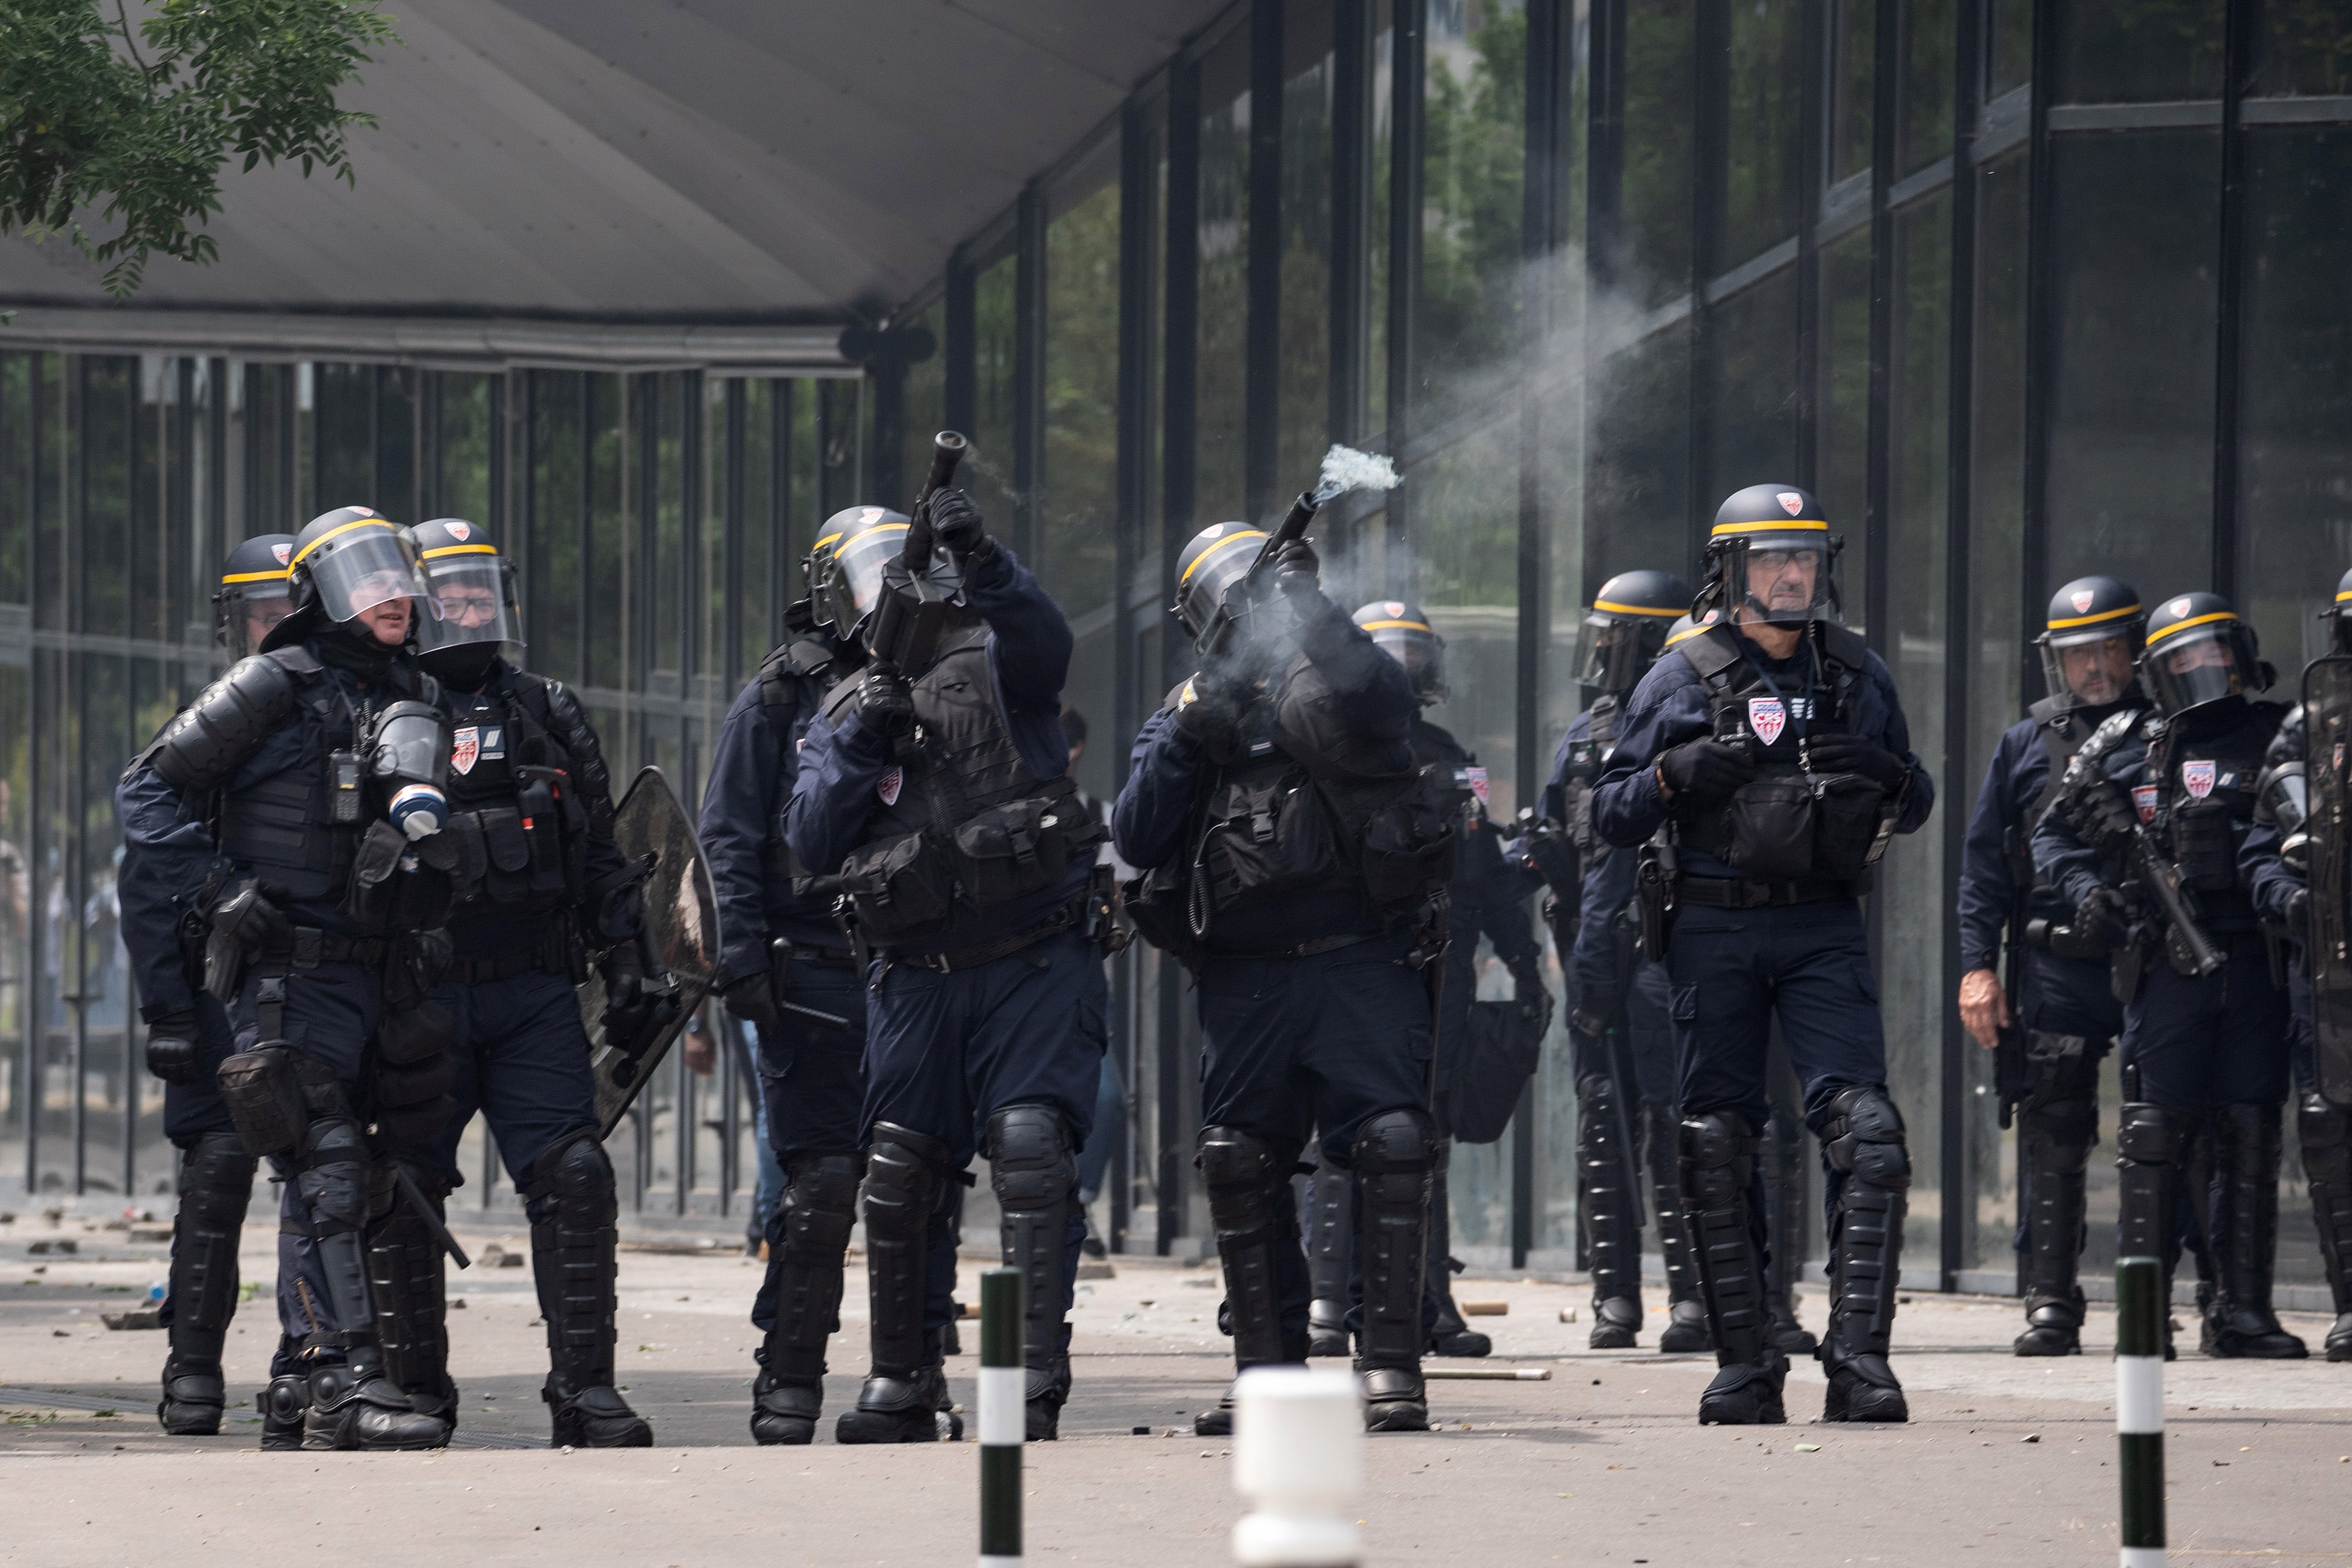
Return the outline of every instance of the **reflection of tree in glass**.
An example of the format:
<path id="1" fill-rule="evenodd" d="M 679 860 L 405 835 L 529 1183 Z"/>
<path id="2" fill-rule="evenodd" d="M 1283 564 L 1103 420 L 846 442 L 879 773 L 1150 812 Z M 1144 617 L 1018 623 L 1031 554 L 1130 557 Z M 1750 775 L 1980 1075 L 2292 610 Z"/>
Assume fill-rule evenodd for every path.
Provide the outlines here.
<path id="1" fill-rule="evenodd" d="M 2352 15 L 2339 0 L 2271 0 L 2263 9 L 2261 56 L 2256 91 L 2264 95 L 2352 95 Z"/>
<path id="2" fill-rule="evenodd" d="M 1045 475 L 1038 501 L 1039 568 L 1045 588 L 1074 613 L 1111 597 L 1116 532 L 1117 427 L 1120 196 L 1118 183 L 1108 183 L 1052 222 L 1046 235 Z"/>
<path id="3" fill-rule="evenodd" d="M 1526 21 L 1523 12 L 1490 5 L 1464 7 L 1467 72 L 1457 76 L 1457 51 L 1431 48 L 1425 90 L 1424 202 L 1418 354 L 1424 388 L 1443 388 L 1466 372 L 1496 364 L 1510 353 L 1517 330 L 1524 155 Z"/>

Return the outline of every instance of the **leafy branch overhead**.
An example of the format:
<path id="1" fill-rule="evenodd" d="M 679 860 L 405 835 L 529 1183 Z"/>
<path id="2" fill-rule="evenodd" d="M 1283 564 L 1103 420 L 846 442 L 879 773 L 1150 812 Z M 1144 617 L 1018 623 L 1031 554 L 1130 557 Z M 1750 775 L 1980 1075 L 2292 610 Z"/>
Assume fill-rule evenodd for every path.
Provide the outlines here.
<path id="1" fill-rule="evenodd" d="M 373 116 L 338 109 L 335 93 L 379 47 L 399 42 L 371 0 L 160 0 L 134 25 L 121 0 L 0 0 L 0 234 L 63 235 L 106 269 L 102 286 L 118 299 L 136 291 L 151 255 L 209 265 L 217 248 L 202 225 L 221 208 L 220 178 L 224 164 L 299 162 L 306 177 L 316 166 L 352 182 L 346 131 L 376 124 Z"/>

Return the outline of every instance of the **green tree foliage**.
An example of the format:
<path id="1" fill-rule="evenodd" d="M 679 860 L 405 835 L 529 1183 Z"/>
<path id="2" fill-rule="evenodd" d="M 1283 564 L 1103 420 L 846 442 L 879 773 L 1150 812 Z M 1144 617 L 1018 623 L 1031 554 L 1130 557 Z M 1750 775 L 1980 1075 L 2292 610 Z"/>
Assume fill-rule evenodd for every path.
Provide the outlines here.
<path id="1" fill-rule="evenodd" d="M 0 234 L 63 235 L 106 269 L 102 286 L 119 299 L 135 291 L 152 254 L 205 265 L 215 259 L 216 244 L 202 226 L 221 206 L 218 180 L 227 160 L 240 157 L 243 170 L 290 161 L 352 180 L 345 133 L 374 118 L 338 108 L 335 92 L 380 46 L 398 42 L 371 0 L 161 0 L 134 28 L 120 0 L 109 19 L 96 0 L 0 0 Z"/>

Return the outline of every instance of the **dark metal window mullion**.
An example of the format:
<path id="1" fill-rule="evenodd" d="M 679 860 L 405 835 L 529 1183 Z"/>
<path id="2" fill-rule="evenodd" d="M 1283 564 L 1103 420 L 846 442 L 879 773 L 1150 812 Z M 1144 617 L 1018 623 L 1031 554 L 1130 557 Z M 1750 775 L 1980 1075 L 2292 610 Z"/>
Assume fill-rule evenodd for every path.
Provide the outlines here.
<path id="1" fill-rule="evenodd" d="M 1721 486 L 1714 449 L 1717 426 L 1714 365 L 1717 345 L 1706 282 L 1718 271 L 1727 192 L 1729 0 L 1700 0 L 1695 13 L 1693 47 L 1693 161 L 1687 426 L 1689 484 L 1687 506 L 1690 537 L 1703 545 L 1717 507 L 1711 497 Z"/>
<path id="2" fill-rule="evenodd" d="M 1610 294 L 1616 282 L 1622 187 L 1622 140 L 1625 8 L 1629 0 L 1593 0 L 1590 15 L 1587 91 L 1585 243 L 1588 300 Z M 1598 500 L 1595 486 L 1584 486 L 1580 580 L 1594 582 L 1603 567 L 1598 543 L 1604 531 L 1594 514 Z M 1604 314 L 1588 308 L 1583 318 L 1581 354 L 1588 387 L 1599 371 L 1597 332 Z M 1592 450 L 1600 399 L 1588 398 L 1582 414 L 1586 452 Z"/>
<path id="3" fill-rule="evenodd" d="M 1244 516 L 1264 525 L 1281 503 L 1278 467 L 1281 283 L 1284 246 L 1281 194 L 1284 78 L 1284 0 L 1257 0 L 1250 11 L 1251 32 L 1248 219 L 1244 385 Z"/>
<path id="4" fill-rule="evenodd" d="M 1811 492 L 1818 486 L 1821 349 L 1820 221 L 1829 183 L 1828 108 L 1834 78 L 1830 19 L 1833 0 L 1803 0 L 1801 26 L 1801 79 L 1800 84 L 1801 201 L 1797 235 L 1797 299 L 1796 404 L 1798 433 L 1795 479 L 1800 486 Z"/>
<path id="5" fill-rule="evenodd" d="M 1043 517 L 1041 492 L 1045 475 L 1045 365 L 1046 296 L 1046 208 L 1044 190 L 1034 182 L 1024 187 L 1016 204 L 1016 219 L 1013 487 L 1015 494 L 1014 551 L 1034 567 L 1044 568 L 1041 541 Z"/>
<path id="6" fill-rule="evenodd" d="M 1413 434 L 1416 306 L 1422 253 L 1424 131 L 1423 107 L 1428 0 L 1394 0 L 1391 63 L 1392 91 L 1389 219 L 1387 404 L 1389 453 L 1401 458 Z M 1393 596 L 1417 598 L 1410 570 L 1413 489 L 1408 485 L 1389 492 L 1386 500 L 1386 542 L 1382 552 L 1387 589 Z"/>
<path id="7" fill-rule="evenodd" d="M 2214 592 L 2233 599 L 2237 591 L 2239 434 L 2241 405 L 2243 267 L 2247 166 L 2242 103 L 2256 57 L 2254 31 L 2259 20 L 2257 0 L 2226 0 L 2223 93 L 2220 151 L 2222 162 L 2217 279 L 2216 386 L 2212 496 L 2211 579 Z"/>

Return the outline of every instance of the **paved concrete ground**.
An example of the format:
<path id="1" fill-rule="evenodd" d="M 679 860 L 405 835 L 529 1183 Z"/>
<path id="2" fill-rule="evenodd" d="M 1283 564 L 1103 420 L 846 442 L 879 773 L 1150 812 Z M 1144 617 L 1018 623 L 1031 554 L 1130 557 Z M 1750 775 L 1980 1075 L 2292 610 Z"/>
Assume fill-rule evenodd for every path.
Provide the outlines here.
<path id="1" fill-rule="evenodd" d="M 752 1333 L 743 1317 L 759 1266 L 733 1256 L 628 1252 L 623 1260 L 621 1378 L 662 1442 L 652 1452 L 560 1454 L 544 1450 L 543 1351 L 527 1268 L 478 1268 L 453 1280 L 452 1357 L 466 1405 L 457 1447 L 429 1456 L 259 1454 L 249 1406 L 215 1439 L 165 1438 L 152 1419 L 163 1335 L 100 1327 L 163 1273 L 161 1247 L 31 1218 L 0 1229 L 0 1563 L 52 1565 L 255 1562 L 273 1553 L 352 1565 L 558 1561 L 571 1567 L 740 1563 L 939 1565 L 970 1561 L 975 1545 L 973 1448 L 756 1449 L 745 1433 Z M 1370 1440 L 1370 1485 L 1360 1507 L 1371 1563 L 1902 1563 L 2100 1564 L 2115 1561 L 2111 1314 L 2094 1312 L 2091 1354 L 2057 1364 L 2010 1358 L 2013 1302 L 1917 1297 L 1897 1327 L 1915 1420 L 1906 1428 L 1820 1427 L 1821 1376 L 1808 1364 L 1790 1378 L 1788 1427 L 1732 1432 L 1693 1424 L 1706 1359 L 1580 1349 L 1588 1323 L 1558 1321 L 1583 1292 L 1562 1285 L 1463 1281 L 1463 1298 L 1507 1301 L 1495 1362 L 1551 1369 L 1549 1382 L 1434 1385 L 1435 1433 Z M 1227 1372 L 1214 1270 L 1121 1259 L 1115 1279 L 1087 1281 L 1076 1312 L 1076 1389 L 1058 1444 L 1029 1448 L 1029 1556 L 1040 1563 L 1222 1564 L 1238 1507 L 1224 1444 L 1170 1433 L 1220 1391 Z M 2191 1354 L 2169 1371 L 2171 1538 L 2180 1557 L 2261 1556 L 2287 1564 L 2352 1562 L 2352 1365 L 2207 1363 Z M 267 1305 L 270 1238 L 255 1234 L 245 1268 L 266 1289 L 229 1336 L 232 1398 L 258 1387 L 277 1333 Z M 862 1367 L 863 1281 L 853 1275 L 827 1409 L 845 1407 Z M 969 1355 L 950 1364 L 959 1397 L 971 1397 Z M 43 1239 L 78 1241 L 77 1254 L 28 1254 Z M 2298 1315 L 2290 1325 L 2317 1343 L 2322 1320 Z M 1809 1289 L 1801 1311 L 1818 1328 L 1824 1301 Z"/>

